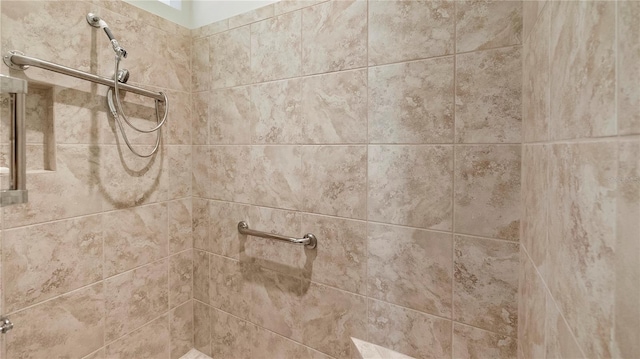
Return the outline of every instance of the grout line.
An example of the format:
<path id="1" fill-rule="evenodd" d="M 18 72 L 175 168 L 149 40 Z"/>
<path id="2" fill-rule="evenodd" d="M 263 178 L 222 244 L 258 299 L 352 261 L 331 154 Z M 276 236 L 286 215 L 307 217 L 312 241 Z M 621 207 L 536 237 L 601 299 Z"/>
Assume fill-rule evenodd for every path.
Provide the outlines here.
<path id="1" fill-rule="evenodd" d="M 452 232 L 455 233 L 456 223 L 455 209 L 456 209 L 455 201 L 456 185 L 455 179 L 456 175 L 456 135 L 456 124 L 457 120 L 456 113 L 457 75 L 457 45 L 457 0 L 452 3 L 454 8 L 453 43 L 454 50 L 453 63 L 453 104 L 452 108 L 453 116 L 453 135 L 452 172 L 451 179 L 452 183 L 451 204 L 451 214 Z M 454 331 L 455 326 L 453 322 L 455 311 L 454 303 L 455 293 L 455 235 L 452 235 L 451 239 L 451 296 L 450 313 L 452 322 L 451 327 L 451 359 L 454 359 L 454 351 L 455 347 L 454 338 L 455 338 Z"/>
<path id="2" fill-rule="evenodd" d="M 367 110 L 365 114 L 366 120 L 366 140 L 367 144 L 366 149 L 365 188 L 365 259 L 365 278 L 364 282 L 365 304 L 365 326 L 364 330 L 365 340 L 370 341 L 369 318 L 371 314 L 370 302 L 369 283 L 369 245 L 370 224 L 369 219 L 369 167 L 370 155 L 369 151 L 370 147 L 368 144 L 370 141 L 370 122 L 369 111 L 370 107 L 369 60 L 369 53 L 370 41 L 369 37 L 370 27 L 369 17 L 370 13 L 369 1 L 366 1 L 366 49 L 365 62 L 366 100 Z M 351 352 L 353 345 L 351 343 L 349 351 Z M 351 357 L 355 357 L 355 353 L 350 353 Z"/>

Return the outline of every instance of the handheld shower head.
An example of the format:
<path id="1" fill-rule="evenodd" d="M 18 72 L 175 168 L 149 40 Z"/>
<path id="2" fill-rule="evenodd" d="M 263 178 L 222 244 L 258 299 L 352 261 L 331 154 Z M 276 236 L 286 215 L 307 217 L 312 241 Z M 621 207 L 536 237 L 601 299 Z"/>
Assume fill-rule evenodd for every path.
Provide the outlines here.
<path id="1" fill-rule="evenodd" d="M 113 34 L 109 28 L 106 22 L 98 16 L 92 13 L 88 13 L 86 17 L 87 22 L 93 27 L 100 28 L 104 30 L 112 45 L 113 49 L 117 56 L 127 58 L 127 51 L 119 45 L 118 41 L 115 38 Z"/>

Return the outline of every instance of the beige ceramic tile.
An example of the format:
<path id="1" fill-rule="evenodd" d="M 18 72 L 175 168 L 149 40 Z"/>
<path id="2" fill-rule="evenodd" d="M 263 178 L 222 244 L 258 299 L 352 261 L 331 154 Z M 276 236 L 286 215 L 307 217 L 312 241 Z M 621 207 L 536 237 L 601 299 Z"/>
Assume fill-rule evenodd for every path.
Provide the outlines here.
<path id="1" fill-rule="evenodd" d="M 554 140 L 616 135 L 615 104 L 615 2 L 595 1 L 555 1 L 550 3 L 551 24 L 550 53 L 551 102 L 550 107 L 551 114 L 550 135 Z"/>
<path id="2" fill-rule="evenodd" d="M 243 245 L 243 236 L 238 232 L 237 227 L 239 221 L 250 221 L 250 206 L 235 203 L 225 202 L 211 201 L 209 205 L 209 235 L 208 239 L 209 243 L 207 247 L 211 252 L 239 260 L 241 250 L 244 250 Z"/>
<path id="3" fill-rule="evenodd" d="M 406 225 L 415 227 L 445 230 L 450 230 L 452 221 L 451 212 L 453 152 L 451 146 L 369 146 L 368 161 L 368 219 L 372 221 Z"/>
<path id="4" fill-rule="evenodd" d="M 249 181 L 251 181 L 251 146 L 213 146 L 211 149 L 211 163 L 209 171 L 210 175 L 208 179 L 211 185 L 211 191 L 210 198 L 214 199 L 239 201 L 246 202 L 250 201 L 251 197 Z"/>
<path id="5" fill-rule="evenodd" d="M 331 1 L 302 9 L 302 70 L 304 74 L 310 74 L 337 71 L 366 66 L 367 62 L 367 1 Z"/>
<path id="6" fill-rule="evenodd" d="M 169 300 L 170 308 L 173 308 L 186 302 L 192 297 L 193 273 L 193 252 L 188 250 L 172 256 L 169 259 Z"/>
<path id="7" fill-rule="evenodd" d="M 298 256 L 307 256 L 305 263 L 310 262 L 310 267 L 304 266 L 303 276 L 316 282 L 339 288 L 353 293 L 366 294 L 366 274 L 367 270 L 366 255 L 366 222 L 356 221 L 322 216 L 308 215 L 301 215 L 301 233 L 313 233 L 318 239 L 318 246 L 316 250 L 306 251 L 304 255 L 298 251 Z"/>
<path id="8" fill-rule="evenodd" d="M 369 4 L 368 18 L 369 32 L 368 38 L 369 44 L 368 54 L 369 58 L 369 65 L 375 65 L 440 56 L 453 53 L 454 49 L 454 1 L 399 1 L 371 0 Z"/>
<path id="9" fill-rule="evenodd" d="M 454 243 L 455 256 L 454 261 L 453 317 L 456 321 L 505 335 L 516 336 L 518 325 L 517 320 L 518 308 L 517 297 L 518 287 L 519 249 L 518 244 L 489 239 L 461 236 L 455 236 Z"/>
<path id="10" fill-rule="evenodd" d="M 640 88 L 637 83 L 640 83 L 640 35 L 640 22 L 636 20 L 640 17 L 640 3 L 636 1 L 621 1 L 617 3 L 617 79 L 618 83 L 617 98 L 617 110 L 618 134 L 640 134 Z"/>
<path id="11" fill-rule="evenodd" d="M 550 146 L 546 145 L 524 145 L 522 155 L 522 185 L 521 198 L 522 202 L 521 227 L 521 236 L 520 240 L 544 278 L 547 278 L 548 270 L 548 239 L 547 235 L 548 225 L 548 205 L 549 197 L 554 194 L 549 192 L 550 185 L 548 175 L 549 150 Z"/>
<path id="12" fill-rule="evenodd" d="M 239 87 L 235 88 L 216 90 L 211 92 L 210 108 L 209 135 L 209 144 L 249 144 L 251 141 L 251 130 L 252 120 L 256 117 L 254 112 L 255 108 L 252 104 L 249 87 Z"/>
<path id="13" fill-rule="evenodd" d="M 106 348 L 106 357 L 110 359 L 150 358 L 159 359 L 170 359 L 170 331 L 169 327 L 168 314 L 165 314 L 126 336 L 110 344 Z"/>
<path id="14" fill-rule="evenodd" d="M 57 145 L 56 172 L 50 172 L 28 173 L 27 179 L 29 194 L 29 203 L 3 207 L 4 228 L 8 228 L 95 213 L 102 211 L 102 197 L 100 193 L 101 182 L 96 183 L 97 176 L 100 171 L 105 171 L 105 165 L 97 148 L 83 145 Z"/>
<path id="15" fill-rule="evenodd" d="M 548 130 L 549 126 L 550 104 L 550 89 L 549 48 L 549 32 L 550 28 L 549 19 L 549 7 L 546 7 L 541 16 L 537 26 L 533 30 L 530 37 L 525 42 L 523 48 L 523 89 L 522 96 L 523 112 L 522 117 L 523 121 L 522 126 L 522 130 L 523 142 L 529 142 L 544 141 L 548 139 L 549 135 Z"/>
<path id="16" fill-rule="evenodd" d="M 105 291 L 110 294 L 106 297 L 106 304 L 105 341 L 110 342 L 141 326 L 160 315 L 168 311 L 168 260 L 165 259 L 136 269 L 105 280 Z"/>
<path id="17" fill-rule="evenodd" d="M 212 355 L 211 350 L 211 326 L 210 311 L 214 311 L 210 307 L 194 299 L 194 348 L 207 355 Z"/>
<path id="18" fill-rule="evenodd" d="M 522 23 L 523 19 L 522 12 L 522 1 L 469 0 L 456 2 L 456 50 L 459 53 L 521 44 Z"/>
<path id="19" fill-rule="evenodd" d="M 103 340 L 105 320 L 104 304 L 105 296 L 102 284 L 97 284 L 92 286 L 81 289 L 11 315 L 11 319 L 15 326 L 11 333 L 6 335 L 6 350 L 7 358 L 69 358 L 73 357 L 80 358 L 100 348 L 104 344 Z"/>
<path id="20" fill-rule="evenodd" d="M 236 260 L 216 255 L 210 255 L 209 290 L 209 296 L 212 306 L 238 316 L 247 316 L 251 308 L 251 295 L 248 277 L 248 266 Z"/>
<path id="21" fill-rule="evenodd" d="M 186 92 L 190 92 L 192 89 L 191 83 L 192 79 L 191 61 L 192 55 L 192 37 L 188 34 L 177 34 L 165 31 L 162 35 L 165 39 L 160 48 L 160 54 L 162 59 L 166 59 L 166 61 L 158 61 L 164 71 L 159 71 L 154 73 L 157 77 L 160 73 L 167 77 L 168 82 L 166 87 L 172 89 Z"/>
<path id="22" fill-rule="evenodd" d="M 212 356 L 216 358 L 230 358 L 247 359 L 264 355 L 264 352 L 256 353 L 252 352 L 256 349 L 255 334 L 258 328 L 254 324 L 230 315 L 222 311 L 215 309 L 211 309 L 211 336 Z"/>
<path id="23" fill-rule="evenodd" d="M 104 269 L 106 278 L 142 265 L 149 263 L 167 256 L 169 252 L 168 233 L 168 223 L 167 204 L 156 204 L 152 205 L 106 213 L 103 217 L 104 243 Z"/>
<path id="24" fill-rule="evenodd" d="M 173 91 L 167 91 L 167 95 L 169 103 L 169 111 L 167 116 L 166 125 L 162 127 L 163 133 L 164 135 L 166 133 L 167 144 L 191 145 L 191 136 L 192 124 L 191 122 L 193 117 L 191 99 L 191 94 L 183 92 Z M 165 109 L 161 109 L 160 118 L 162 118 Z M 151 116 L 150 118 L 155 120 L 156 116 Z M 148 126 L 144 128 L 152 128 L 152 126 Z"/>
<path id="25" fill-rule="evenodd" d="M 520 207 L 521 145 L 478 145 L 476 146 L 461 146 L 456 148 L 455 193 L 455 232 L 518 241 L 520 226 Z"/>
<path id="26" fill-rule="evenodd" d="M 252 81 L 257 82 L 287 78 L 297 76 L 301 74 L 301 12 L 299 11 L 282 15 L 252 24 L 251 27 L 251 63 Z"/>
<path id="27" fill-rule="evenodd" d="M 193 329 L 193 322 L 194 318 L 193 305 L 193 301 L 189 301 L 172 310 L 169 315 L 169 324 L 171 347 L 171 359 L 178 359 L 190 350 L 194 346 L 193 341 L 194 336 Z"/>
<path id="28" fill-rule="evenodd" d="M 209 208 L 209 201 L 204 199 L 194 197 L 192 200 L 192 226 L 193 246 L 194 248 L 208 251 L 212 251 L 209 239 L 209 225 L 210 221 Z"/>
<path id="29" fill-rule="evenodd" d="M 282 0 L 275 3 L 275 14 L 278 15 L 311 6 L 327 1 L 328 0 Z"/>
<path id="30" fill-rule="evenodd" d="M 308 212 L 360 219 L 366 219 L 366 188 L 367 154 L 366 146 L 304 146 L 302 150 L 302 208 Z"/>
<path id="31" fill-rule="evenodd" d="M 208 37 L 214 34 L 228 30 L 228 19 L 224 19 L 195 29 L 191 30 L 191 36 L 194 38 Z"/>
<path id="32" fill-rule="evenodd" d="M 587 358 L 580 349 L 572 333 L 568 327 L 564 319 L 560 314 L 555 304 L 550 295 L 547 294 L 546 299 L 546 354 L 546 358 Z"/>
<path id="33" fill-rule="evenodd" d="M 191 187 L 193 196 L 204 198 L 211 198 L 211 180 L 210 180 L 212 169 L 211 163 L 212 159 L 211 156 L 212 148 L 208 146 L 192 146 L 192 182 Z"/>
<path id="34" fill-rule="evenodd" d="M 518 336 L 521 344 L 520 348 L 526 358 L 545 358 L 545 326 L 546 304 L 546 295 L 547 291 L 533 264 L 521 245 L 520 252 L 520 256 L 518 306 Z"/>
<path id="35" fill-rule="evenodd" d="M 274 4 L 268 4 L 270 5 L 263 6 L 253 10 L 248 11 L 233 17 L 229 18 L 229 28 L 231 29 L 248 24 L 258 21 L 273 17 L 274 13 Z"/>
<path id="36" fill-rule="evenodd" d="M 211 89 L 236 86 L 249 83 L 251 79 L 250 64 L 250 52 L 251 48 L 250 35 L 250 28 L 248 25 L 239 28 L 227 31 L 211 36 L 210 50 L 211 78 Z"/>
<path id="37" fill-rule="evenodd" d="M 104 346 L 103 348 L 84 357 L 82 358 L 85 359 L 106 359 L 106 355 Z"/>
<path id="38" fill-rule="evenodd" d="M 452 353 L 452 325 L 451 321 L 432 316 L 416 311 L 399 307 L 380 301 L 368 299 L 368 320 L 367 327 L 369 334 L 369 340 L 373 343 L 416 358 L 443 358 L 450 357 Z"/>
<path id="39" fill-rule="evenodd" d="M 253 350 L 252 348 L 253 358 L 261 357 L 268 358 L 298 358 L 321 359 L 330 359 L 331 357 L 315 350 L 257 326 L 254 326 L 255 330 L 253 333 Z"/>
<path id="40" fill-rule="evenodd" d="M 192 227 L 192 214 L 191 199 L 184 199 L 182 200 L 173 201 L 168 203 L 168 221 L 169 253 L 173 254 L 188 249 L 193 248 Z"/>
<path id="41" fill-rule="evenodd" d="M 522 0 L 522 33 L 523 43 L 526 43 L 528 41 L 528 37 L 530 33 L 534 28 L 537 24 L 536 22 L 540 14 L 543 10 L 547 3 L 547 0 Z"/>
<path id="42" fill-rule="evenodd" d="M 278 208 L 289 209 L 299 209 L 301 205 L 302 177 L 301 150 L 301 146 L 253 146 L 251 149 L 251 162 L 252 166 L 251 182 L 253 190 L 253 196 L 255 204 Z"/>
<path id="43" fill-rule="evenodd" d="M 516 357 L 517 346 L 517 342 L 516 338 L 505 336 L 480 329 L 456 323 L 455 322 L 453 337 L 453 357 L 462 359 L 465 358 L 484 358 L 507 359 L 512 359 Z M 530 357 L 534 359 L 540 357 Z"/>
<path id="44" fill-rule="evenodd" d="M 168 167 L 168 199 L 174 199 L 188 197 L 192 194 L 191 182 L 192 162 L 192 146 L 166 146 Z"/>
<path id="45" fill-rule="evenodd" d="M 96 94 L 92 93 L 90 86 L 93 85 L 84 84 L 73 88 L 57 86 L 53 87 L 53 95 L 55 99 L 53 103 L 53 108 L 55 139 L 56 144 L 71 144 L 76 143 L 93 144 L 102 143 L 105 137 L 109 136 L 113 137 L 112 129 L 109 127 L 112 122 L 107 116 L 106 98 L 103 93 Z M 9 130 L 8 123 L 4 127 Z M 95 111 L 99 109 L 103 111 Z M 4 136 L 8 136 L 7 132 Z"/>
<path id="46" fill-rule="evenodd" d="M 452 57 L 443 58 L 376 67 L 369 69 L 368 87 L 369 111 L 369 143 L 453 143 L 454 116 L 453 111 L 454 62 Z"/>
<path id="47" fill-rule="evenodd" d="M 11 312 L 97 281 L 102 279 L 103 238 L 101 228 L 102 221 L 100 216 L 90 216 L 5 231 L 2 245 L 4 258 L 2 260 L 5 283 L 4 301 L 6 312 Z"/>
<path id="48" fill-rule="evenodd" d="M 451 317 L 451 288 L 453 267 L 452 260 L 453 239 L 451 234 L 425 231 L 385 225 L 369 224 L 368 229 L 368 257 L 367 270 L 368 296 L 413 309 L 445 317 Z"/>
<path id="49" fill-rule="evenodd" d="M 253 115 L 251 118 L 251 123 L 252 135 L 251 140 L 253 144 L 269 143 L 286 144 L 302 142 L 301 107 L 302 98 L 301 89 L 302 80 L 295 79 L 256 85 L 251 87 L 251 99 Z"/>
<path id="50" fill-rule="evenodd" d="M 198 250 L 194 250 L 193 257 L 193 298 L 204 303 L 209 303 L 209 257 L 210 255 L 206 252 Z"/>
<path id="51" fill-rule="evenodd" d="M 204 145 L 208 144 L 209 136 L 208 132 L 209 130 L 209 105 L 211 93 L 206 91 L 192 93 L 192 117 L 193 115 L 192 124 L 192 145 Z"/>
<path id="52" fill-rule="evenodd" d="M 302 98 L 301 121 L 302 129 L 301 140 L 308 144 L 349 143 L 366 143 L 367 139 L 366 127 L 367 123 L 367 71 L 364 69 L 302 78 Z"/>
<path id="53" fill-rule="evenodd" d="M 192 91 L 199 91 L 208 90 L 211 86 L 211 81 L 210 50 L 211 43 L 209 38 L 194 38 L 192 41 Z"/>
<path id="54" fill-rule="evenodd" d="M 550 164 L 550 185 L 549 222 L 549 239 L 548 250 L 550 264 L 548 286 L 579 345 L 588 357 L 609 357 L 613 355 L 611 348 L 611 333 L 613 329 L 616 251 L 616 194 L 618 170 L 617 165 L 617 144 L 612 141 L 591 143 L 563 144 L 553 145 Z"/>
<path id="55" fill-rule="evenodd" d="M 521 135 L 522 107 L 521 105 L 522 77 L 521 47 L 517 46 L 507 48 L 483 51 L 460 55 L 456 59 L 456 140 L 460 143 L 521 143 Z"/>

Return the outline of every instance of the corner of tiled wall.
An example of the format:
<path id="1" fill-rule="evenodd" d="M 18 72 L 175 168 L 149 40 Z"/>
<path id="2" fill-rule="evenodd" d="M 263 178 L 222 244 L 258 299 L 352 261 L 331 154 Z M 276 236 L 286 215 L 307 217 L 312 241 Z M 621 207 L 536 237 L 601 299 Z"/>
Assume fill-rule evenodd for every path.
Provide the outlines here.
<path id="1" fill-rule="evenodd" d="M 634 357 L 640 350 L 640 310 L 637 305 L 640 285 L 640 155 L 640 42 L 639 31 L 640 3 L 632 1 L 601 2 L 595 1 L 526 1 L 524 8 L 523 84 L 523 182 L 522 195 L 523 207 L 519 302 L 519 358 Z"/>

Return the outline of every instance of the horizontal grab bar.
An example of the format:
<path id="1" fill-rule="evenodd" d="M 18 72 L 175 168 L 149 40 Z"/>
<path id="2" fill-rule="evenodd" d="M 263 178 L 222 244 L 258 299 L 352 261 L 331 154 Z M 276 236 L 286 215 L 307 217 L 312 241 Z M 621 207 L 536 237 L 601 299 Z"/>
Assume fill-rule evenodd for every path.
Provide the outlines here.
<path id="1" fill-rule="evenodd" d="M 14 69 L 25 70 L 31 66 L 36 67 L 85 80 L 107 86 L 113 87 L 114 80 L 78 70 L 36 58 L 23 55 L 17 51 L 11 51 L 3 57 L 6 65 Z M 139 87 L 123 83 L 118 85 L 119 89 L 145 96 L 164 102 L 164 97 L 162 93 L 150 91 Z"/>
<path id="2" fill-rule="evenodd" d="M 304 244 L 306 248 L 312 249 L 316 248 L 317 244 L 317 239 L 314 234 L 308 233 L 302 238 L 296 238 L 279 235 L 250 229 L 248 223 L 244 221 L 240 221 L 238 224 L 238 230 L 240 234 L 255 236 L 264 238 L 273 239 L 295 244 Z"/>

